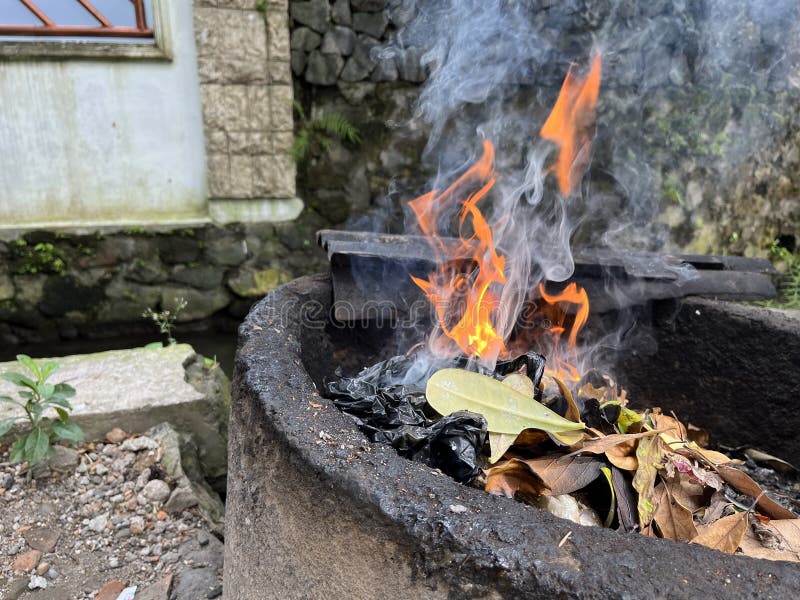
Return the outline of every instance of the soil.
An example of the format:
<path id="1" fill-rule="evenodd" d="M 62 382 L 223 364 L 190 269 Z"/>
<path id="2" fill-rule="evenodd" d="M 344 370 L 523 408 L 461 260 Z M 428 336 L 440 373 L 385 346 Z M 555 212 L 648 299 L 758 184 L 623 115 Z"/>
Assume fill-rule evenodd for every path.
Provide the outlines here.
<path id="1" fill-rule="evenodd" d="M 0 445 L 0 600 L 27 598 L 38 600 L 94 599 L 115 600 L 124 587 L 136 587 L 135 600 L 196 600 L 220 597 L 222 592 L 223 543 L 210 532 L 210 528 L 194 507 L 168 512 L 165 504 L 174 485 L 159 462 L 158 443 L 144 436 L 126 439 L 118 435 L 116 443 L 100 442 L 85 443 L 75 448 L 58 447 L 54 458 L 32 468 L 25 464 L 8 464 L 8 447 Z"/>

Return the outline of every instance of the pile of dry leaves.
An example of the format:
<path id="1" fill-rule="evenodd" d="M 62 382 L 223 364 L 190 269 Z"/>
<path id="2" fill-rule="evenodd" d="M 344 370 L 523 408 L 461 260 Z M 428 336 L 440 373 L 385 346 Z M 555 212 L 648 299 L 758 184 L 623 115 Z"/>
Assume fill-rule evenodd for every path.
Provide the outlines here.
<path id="1" fill-rule="evenodd" d="M 753 557 L 800 562 L 800 518 L 765 493 L 761 486 L 737 466 L 743 463 L 708 448 L 708 433 L 654 408 L 639 412 L 630 408 L 624 393 L 608 377 L 593 373 L 571 387 L 549 372 L 536 384 L 522 373 L 514 373 L 501 380 L 462 369 L 441 369 L 430 378 L 425 393 L 428 404 L 444 416 L 461 410 L 482 414 L 488 424 L 491 465 L 477 482 L 489 492 L 516 498 L 582 524 L 613 527 L 650 536 L 695 543 L 729 553 L 741 552 Z M 766 456 L 774 462 L 790 469 L 788 463 Z"/>

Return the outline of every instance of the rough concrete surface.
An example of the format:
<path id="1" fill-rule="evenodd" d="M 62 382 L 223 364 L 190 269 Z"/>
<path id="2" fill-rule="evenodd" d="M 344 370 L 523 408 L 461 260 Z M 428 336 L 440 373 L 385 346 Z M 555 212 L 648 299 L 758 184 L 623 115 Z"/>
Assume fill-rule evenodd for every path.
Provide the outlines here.
<path id="1" fill-rule="evenodd" d="M 256 306 L 241 327 L 233 387 L 226 525 L 225 594 L 227 600 L 281 598 L 673 598 L 791 598 L 800 595 L 800 569 L 796 565 L 725 555 L 702 547 L 579 526 L 529 506 L 461 485 L 423 465 L 399 457 L 393 449 L 369 443 L 350 420 L 316 392 L 322 376 L 331 374 L 334 365 L 381 343 L 380 332 L 365 332 L 366 344 L 349 347 L 341 340 L 347 333 L 303 327 L 302 305 L 317 312 L 330 308 L 331 290 L 327 276 L 300 279 L 278 289 Z M 451 511 L 450 505 L 461 505 L 467 510 Z"/>
<path id="2" fill-rule="evenodd" d="M 83 430 L 87 439 L 100 439 L 114 427 L 121 427 L 130 433 L 140 433 L 162 422 L 169 422 L 180 431 L 193 434 L 197 442 L 200 459 L 207 478 L 212 481 L 224 478 L 226 472 L 227 418 L 229 391 L 227 379 L 219 368 L 205 368 L 202 360 L 188 344 L 179 344 L 159 349 L 140 348 L 48 359 L 36 359 L 39 364 L 53 359 L 61 368 L 48 380 L 52 383 L 67 382 L 77 390 L 71 402 L 74 408 L 72 418 Z M 0 379 L 0 394 L 15 397 L 16 386 Z M 0 405 L 0 419 L 10 417 L 19 410 L 6 403 Z M 17 362 L 0 363 L 0 373 L 23 370 Z"/>

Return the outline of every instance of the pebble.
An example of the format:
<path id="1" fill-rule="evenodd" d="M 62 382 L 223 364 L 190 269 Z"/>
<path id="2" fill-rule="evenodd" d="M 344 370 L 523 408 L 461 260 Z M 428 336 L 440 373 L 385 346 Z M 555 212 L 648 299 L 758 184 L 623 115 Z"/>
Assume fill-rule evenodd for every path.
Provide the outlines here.
<path id="1" fill-rule="evenodd" d="M 139 436 L 141 437 L 127 439 L 122 443 L 121 448 L 123 450 L 136 452 L 146 450 L 155 449 L 159 447 L 159 443 L 151 438 L 144 436 Z"/>
<path id="2" fill-rule="evenodd" d="M 40 589 L 45 589 L 48 587 L 48 583 L 47 579 L 39 575 L 32 575 L 28 584 L 28 588 L 31 590 Z"/>
<path id="3" fill-rule="evenodd" d="M 88 526 L 92 531 L 99 533 L 103 532 L 106 528 L 108 524 L 108 520 L 107 516 L 103 515 L 99 515 L 89 521 Z"/>
<path id="4" fill-rule="evenodd" d="M 120 566 L 120 561 L 118 557 L 111 557 L 109 560 L 108 564 L 109 568 L 114 569 L 119 568 Z"/>
<path id="5" fill-rule="evenodd" d="M 22 554 L 15 559 L 12 564 L 12 570 L 16 573 L 21 574 L 30 572 L 37 567 L 41 559 L 42 553 L 37 550 L 31 550 L 23 554 Z"/>
<path id="6" fill-rule="evenodd" d="M 120 428 L 115 427 L 105 435 L 105 439 L 109 442 L 113 444 L 119 444 L 126 440 L 128 435 L 125 431 Z"/>
<path id="7" fill-rule="evenodd" d="M 49 563 L 45 561 L 42 561 L 38 566 L 36 569 L 37 574 L 41 576 L 45 575 L 50 571 L 51 567 Z"/>
<path id="8" fill-rule="evenodd" d="M 163 502 L 170 496 L 170 489 L 167 483 L 159 479 L 155 479 L 148 482 L 142 490 L 142 494 L 146 498 L 155 502 Z"/>
<path id="9" fill-rule="evenodd" d="M 130 523 L 129 528 L 131 534 L 137 535 L 142 533 L 144 529 L 144 519 L 140 516 L 135 516 L 130 519 Z"/>

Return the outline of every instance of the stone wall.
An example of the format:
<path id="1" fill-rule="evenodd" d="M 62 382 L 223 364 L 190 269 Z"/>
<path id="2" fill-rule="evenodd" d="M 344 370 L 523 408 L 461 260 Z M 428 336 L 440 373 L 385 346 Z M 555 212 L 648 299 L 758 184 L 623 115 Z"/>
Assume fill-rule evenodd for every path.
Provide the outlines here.
<path id="1" fill-rule="evenodd" d="M 153 323 L 141 317 L 147 307 L 159 310 L 173 308 L 179 298 L 187 299 L 188 305 L 178 318 L 181 323 L 194 322 L 181 329 L 211 326 L 233 332 L 253 302 L 277 286 L 303 274 L 322 271 L 327 265 L 326 255 L 315 244 L 315 231 L 326 226 L 325 220 L 308 208 L 296 221 L 272 224 L 209 226 L 194 229 L 162 230 L 137 228 L 80 235 L 37 231 L 0 242 L 0 345 L 35 344 L 63 339 L 117 337 L 144 333 L 154 335 Z"/>
<path id="2" fill-rule="evenodd" d="M 598 134 L 589 182 L 597 203 L 610 207 L 594 224 L 630 217 L 639 221 L 616 241 L 661 250 L 766 255 L 770 242 L 778 236 L 791 248 L 800 240 L 800 90 L 795 70 L 800 62 L 800 14 L 796 3 L 777 0 L 767 10 L 749 11 L 746 1 L 706 0 L 695 3 L 667 0 L 637 4 L 608 2 L 532 0 L 523 4 L 547 49 L 530 63 L 529 76 L 512 102 L 529 108 L 533 132 L 554 101 L 569 63 L 584 63 L 595 39 L 605 46 L 603 81 L 598 108 Z M 414 103 L 426 74 L 419 62 L 426 48 L 397 46 L 398 32 L 414 15 L 413 5 L 438 8 L 441 4 L 430 0 L 294 0 L 290 1 L 292 66 L 296 97 L 312 118 L 327 113 L 341 113 L 361 130 L 361 144 L 333 143 L 329 149 L 314 148 L 298 168 L 298 191 L 307 203 L 335 222 L 349 221 L 357 227 L 401 228 L 400 206 L 422 190 L 429 174 L 420 160 L 427 138 L 426 125 L 414 117 Z M 465 119 L 474 110 L 464 107 Z"/>
<path id="3" fill-rule="evenodd" d="M 194 14 L 197 51 L 204 119 L 211 216 L 228 222 L 243 216 L 237 209 L 243 200 L 288 199 L 295 197 L 295 165 L 289 153 L 293 138 L 292 91 L 291 81 L 287 0 L 196 0 Z M 292 218 L 294 214 L 277 214 L 278 218 Z M 264 218 L 274 216 L 266 212 Z"/>

